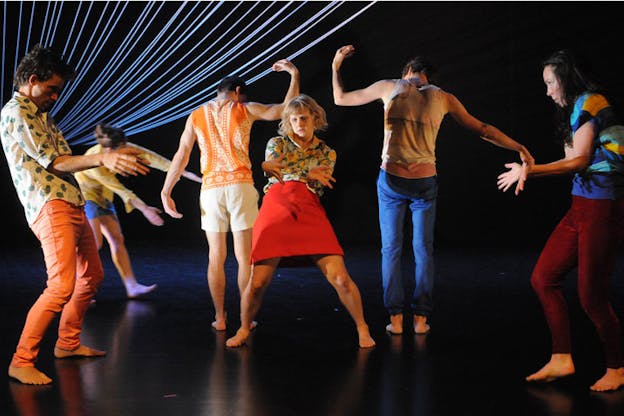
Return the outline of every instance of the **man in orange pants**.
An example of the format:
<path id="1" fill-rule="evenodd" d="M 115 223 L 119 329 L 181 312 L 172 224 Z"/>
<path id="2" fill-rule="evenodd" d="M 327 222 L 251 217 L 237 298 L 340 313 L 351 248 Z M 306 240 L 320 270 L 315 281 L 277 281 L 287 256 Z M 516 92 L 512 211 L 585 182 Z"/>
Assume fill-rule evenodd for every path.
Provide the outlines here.
<path id="1" fill-rule="evenodd" d="M 29 311 L 19 342 L 8 370 L 9 376 L 25 384 L 49 384 L 53 380 L 34 366 L 38 356 L 42 338 L 53 319 L 60 313 L 58 336 L 54 351 L 56 358 L 83 356 L 102 356 L 106 353 L 81 344 L 80 336 L 83 319 L 90 302 L 103 278 L 103 270 L 94 238 L 83 209 L 85 201 L 73 176 L 75 172 L 103 165 L 118 173 L 127 175 L 145 174 L 150 170 L 141 163 L 140 152 L 132 149 L 86 156 L 73 156 L 68 144 L 52 119 L 47 113 L 58 99 L 66 80 L 73 79 L 74 69 L 52 50 L 37 45 L 20 61 L 13 81 L 17 90 L 1 111 L 0 136 L 14 185 L 25 211 L 27 222 L 41 243 L 48 274 L 47 286 Z"/>

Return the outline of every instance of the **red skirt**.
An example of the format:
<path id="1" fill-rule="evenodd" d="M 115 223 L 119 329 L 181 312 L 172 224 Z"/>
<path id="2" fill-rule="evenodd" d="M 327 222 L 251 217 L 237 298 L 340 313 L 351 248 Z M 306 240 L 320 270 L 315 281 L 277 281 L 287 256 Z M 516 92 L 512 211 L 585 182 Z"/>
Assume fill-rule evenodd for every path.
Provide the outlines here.
<path id="1" fill-rule="evenodd" d="M 271 186 L 263 198 L 259 213 L 252 230 L 252 243 L 251 262 L 255 264 L 259 261 L 274 258 L 294 257 L 298 259 L 302 256 L 319 255 L 345 255 L 339 243 L 318 196 L 309 190 L 304 183 L 296 181 L 288 181 L 283 184 L 278 183 Z M 287 265 L 299 265 L 298 261 L 292 262 Z"/>

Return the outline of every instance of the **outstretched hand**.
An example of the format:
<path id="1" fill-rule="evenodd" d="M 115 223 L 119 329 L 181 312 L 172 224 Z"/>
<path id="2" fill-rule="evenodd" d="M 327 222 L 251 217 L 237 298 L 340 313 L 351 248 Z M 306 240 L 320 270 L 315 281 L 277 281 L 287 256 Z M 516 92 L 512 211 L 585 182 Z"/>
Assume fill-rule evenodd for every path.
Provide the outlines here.
<path id="1" fill-rule="evenodd" d="M 169 215 L 174 218 L 178 219 L 183 217 L 183 214 L 182 214 L 177 211 L 176 205 L 172 198 L 171 197 L 167 195 L 161 194 L 161 203 L 162 201 L 164 211 Z"/>
<path id="2" fill-rule="evenodd" d="M 332 64 L 332 66 L 336 71 L 340 68 L 344 60 L 345 59 L 352 56 L 355 52 L 355 49 L 353 45 L 347 45 L 338 49 L 335 54 Z"/>
<path id="3" fill-rule="evenodd" d="M 151 170 L 146 165 L 150 163 L 141 158 L 142 150 L 129 147 L 123 147 L 113 151 L 102 153 L 102 164 L 114 173 L 124 176 L 130 175 L 135 176 L 139 174 L 145 175 Z"/>
<path id="4" fill-rule="evenodd" d="M 505 192 L 515 183 L 519 181 L 522 177 L 526 178 L 526 165 L 524 162 L 522 165 L 514 162 L 503 165 L 510 170 L 504 172 L 498 176 L 498 189 Z M 518 186 L 516 190 L 516 195 L 519 193 Z"/>
<path id="5" fill-rule="evenodd" d="M 319 182 L 324 186 L 329 187 L 327 188 L 333 189 L 332 182 L 336 182 L 336 180 L 331 174 L 331 168 L 327 166 L 317 166 L 310 169 L 308 173 L 308 179 L 315 180 Z"/>
<path id="6" fill-rule="evenodd" d="M 162 226 L 164 223 L 163 218 L 159 215 L 163 212 L 159 208 L 151 206 L 147 206 L 142 212 L 145 218 L 153 225 L 158 226 Z"/>

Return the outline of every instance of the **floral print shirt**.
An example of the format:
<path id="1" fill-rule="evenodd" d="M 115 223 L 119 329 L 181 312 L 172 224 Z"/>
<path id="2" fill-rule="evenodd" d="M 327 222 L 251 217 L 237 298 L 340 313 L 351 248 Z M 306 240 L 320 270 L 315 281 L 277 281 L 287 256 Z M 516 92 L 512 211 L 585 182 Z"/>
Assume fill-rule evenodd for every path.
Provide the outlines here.
<path id="1" fill-rule="evenodd" d="M 44 205 L 50 200 L 61 199 L 77 206 L 85 205 L 85 201 L 73 175 L 69 173 L 58 176 L 45 169 L 59 156 L 72 154 L 71 149 L 51 117 L 46 113 L 40 112 L 37 106 L 28 98 L 15 91 L 11 100 L 9 100 L 0 113 L 0 137 L 9 168 L 17 194 L 24 208 L 26 218 L 29 225 L 33 223 Z"/>
<path id="2" fill-rule="evenodd" d="M 319 181 L 308 179 L 308 173 L 311 168 L 318 166 L 329 166 L 332 174 L 336 160 L 336 152 L 322 141 L 315 136 L 312 143 L 305 149 L 303 149 L 289 137 L 278 136 L 270 139 L 267 145 L 265 153 L 265 160 L 270 160 L 275 159 L 282 155 L 285 155 L 282 161 L 285 166 L 282 170 L 283 181 L 297 181 L 304 182 L 310 190 L 320 196 L 322 195 L 324 187 Z M 270 177 L 263 190 L 266 193 L 273 184 L 278 183 L 276 178 Z"/>

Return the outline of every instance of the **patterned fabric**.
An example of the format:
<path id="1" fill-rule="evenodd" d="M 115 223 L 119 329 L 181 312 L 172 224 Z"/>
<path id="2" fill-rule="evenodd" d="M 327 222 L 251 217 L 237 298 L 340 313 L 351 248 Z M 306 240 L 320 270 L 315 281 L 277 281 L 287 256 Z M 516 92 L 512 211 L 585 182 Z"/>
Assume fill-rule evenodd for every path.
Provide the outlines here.
<path id="1" fill-rule="evenodd" d="M 308 174 L 309 170 L 317 166 L 326 166 L 330 167 L 330 174 L 332 173 L 336 162 L 336 152 L 322 141 L 315 136 L 311 145 L 304 150 L 289 137 L 283 137 L 279 136 L 270 139 L 267 145 L 265 153 L 265 160 L 276 159 L 282 155 L 286 155 L 282 161 L 286 167 L 282 169 L 283 181 L 297 181 L 305 183 L 310 190 L 320 196 L 322 195 L 324 186 L 319 182 L 315 180 L 308 180 Z M 263 190 L 266 193 L 271 186 L 279 182 L 276 178 L 270 177 Z"/>
<path id="2" fill-rule="evenodd" d="M 244 104 L 228 100 L 213 100 L 191 113 L 190 118 L 198 138 L 198 142 L 200 150 L 200 166 L 203 177 L 202 189 L 224 186 L 237 183 L 253 183 L 251 164 L 249 157 L 249 144 L 252 122 Z"/>
<path id="3" fill-rule="evenodd" d="M 129 202 L 138 196 L 124 186 L 117 178 L 115 173 L 104 167 L 99 167 L 75 173 L 75 177 L 83 193 L 86 200 L 91 201 L 104 208 L 108 207 L 113 201 L 115 193 L 123 200 L 126 212 L 131 212 L 135 207 Z M 148 149 L 128 142 L 126 146 L 138 149 L 142 151 L 141 157 L 147 160 L 150 168 L 157 169 L 166 172 L 169 168 L 171 161 Z M 103 151 L 102 147 L 98 144 L 88 149 L 85 155 L 99 154 Z"/>
<path id="4" fill-rule="evenodd" d="M 594 141 L 594 153 L 589 167 L 583 172 L 577 173 L 574 178 L 572 194 L 594 199 L 615 199 L 624 198 L 624 126 L 619 121 L 615 112 L 603 95 L 592 93 L 585 93 L 576 100 L 570 119 L 571 129 L 573 134 L 583 125 L 588 122 L 594 123 L 598 133 Z"/>
<path id="5" fill-rule="evenodd" d="M 71 149 L 51 117 L 46 113 L 42 113 L 32 101 L 16 91 L 13 96 L 2 109 L 0 116 L 0 136 L 15 188 L 25 211 L 25 215 L 29 226 L 33 223 L 44 205 L 49 201 L 57 199 L 62 199 L 76 206 L 83 206 L 85 201 L 72 174 L 58 176 L 46 170 L 56 157 L 64 155 L 71 155 Z"/>

